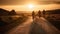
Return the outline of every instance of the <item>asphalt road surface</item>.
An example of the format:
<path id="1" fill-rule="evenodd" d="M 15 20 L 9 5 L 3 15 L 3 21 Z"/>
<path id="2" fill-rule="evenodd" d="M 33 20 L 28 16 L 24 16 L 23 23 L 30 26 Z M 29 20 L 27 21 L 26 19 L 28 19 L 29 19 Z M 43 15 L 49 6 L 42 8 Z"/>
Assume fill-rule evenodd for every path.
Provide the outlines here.
<path id="1" fill-rule="evenodd" d="M 5 34 L 60 34 L 60 31 L 51 24 L 45 19 L 42 17 L 38 18 L 37 16 L 33 21 L 32 17 L 29 17 L 25 22 L 12 29 L 7 33 Z"/>

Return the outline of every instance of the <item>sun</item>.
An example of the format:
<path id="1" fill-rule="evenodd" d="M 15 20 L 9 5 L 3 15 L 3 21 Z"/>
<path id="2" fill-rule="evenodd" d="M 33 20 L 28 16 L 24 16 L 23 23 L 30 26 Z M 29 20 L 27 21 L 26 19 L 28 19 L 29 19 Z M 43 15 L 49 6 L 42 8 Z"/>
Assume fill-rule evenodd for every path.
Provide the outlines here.
<path id="1" fill-rule="evenodd" d="M 30 5 L 29 3 L 28 8 L 32 9 L 34 7 L 31 3 Z"/>

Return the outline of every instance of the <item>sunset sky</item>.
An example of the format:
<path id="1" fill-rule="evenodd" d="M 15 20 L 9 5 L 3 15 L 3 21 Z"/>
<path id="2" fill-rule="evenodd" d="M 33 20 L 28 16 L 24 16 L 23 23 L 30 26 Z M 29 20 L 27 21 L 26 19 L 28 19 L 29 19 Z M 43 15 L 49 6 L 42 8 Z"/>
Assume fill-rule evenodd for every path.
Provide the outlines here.
<path id="1" fill-rule="evenodd" d="M 10 10 L 15 9 L 17 11 L 31 11 L 35 10 L 35 11 L 39 10 L 43 10 L 43 9 L 47 10 L 56 9 L 60 9 L 60 0 L 0 0 L 0 8 L 7 9 L 5 10 Z"/>

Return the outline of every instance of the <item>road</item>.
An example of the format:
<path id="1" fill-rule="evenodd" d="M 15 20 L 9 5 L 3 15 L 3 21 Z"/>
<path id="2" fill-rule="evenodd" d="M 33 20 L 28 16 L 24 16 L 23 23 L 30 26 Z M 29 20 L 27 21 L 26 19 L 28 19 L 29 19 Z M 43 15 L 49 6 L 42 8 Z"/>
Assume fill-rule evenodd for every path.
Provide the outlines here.
<path id="1" fill-rule="evenodd" d="M 38 18 L 37 16 L 34 20 L 33 22 L 32 17 L 29 17 L 25 22 L 12 29 L 7 33 L 5 34 L 59 34 L 59 31 L 52 25 L 45 19 L 42 17 Z"/>

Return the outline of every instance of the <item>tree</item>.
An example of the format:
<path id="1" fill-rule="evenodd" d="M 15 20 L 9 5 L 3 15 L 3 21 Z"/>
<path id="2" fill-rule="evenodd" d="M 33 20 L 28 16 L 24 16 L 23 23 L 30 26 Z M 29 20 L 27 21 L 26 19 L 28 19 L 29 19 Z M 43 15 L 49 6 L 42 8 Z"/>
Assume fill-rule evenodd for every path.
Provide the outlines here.
<path id="1" fill-rule="evenodd" d="M 16 15 L 16 14 L 15 10 L 11 10 L 10 15 Z"/>

